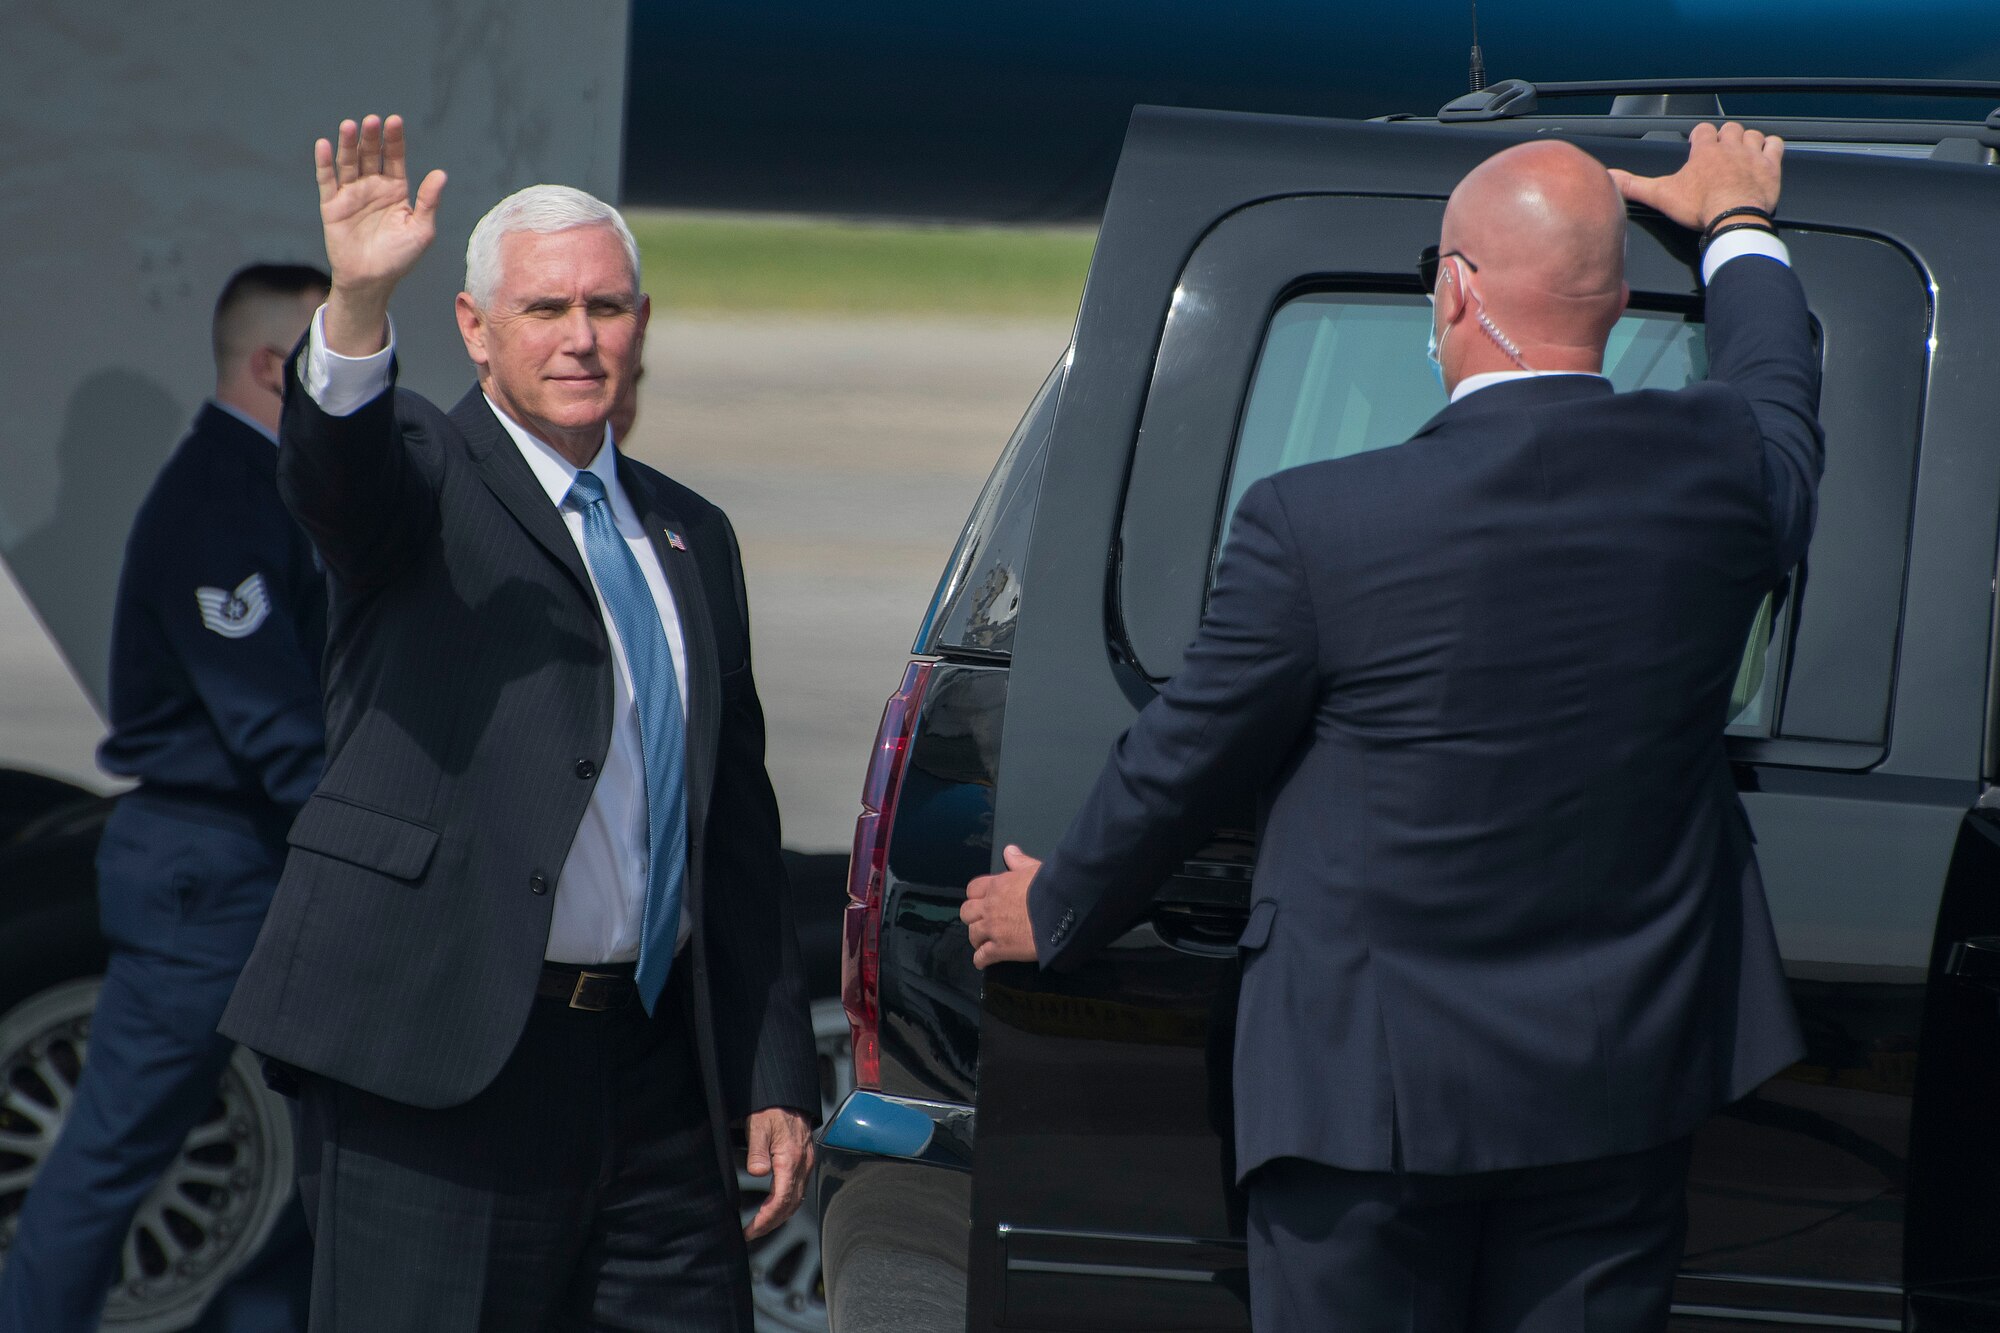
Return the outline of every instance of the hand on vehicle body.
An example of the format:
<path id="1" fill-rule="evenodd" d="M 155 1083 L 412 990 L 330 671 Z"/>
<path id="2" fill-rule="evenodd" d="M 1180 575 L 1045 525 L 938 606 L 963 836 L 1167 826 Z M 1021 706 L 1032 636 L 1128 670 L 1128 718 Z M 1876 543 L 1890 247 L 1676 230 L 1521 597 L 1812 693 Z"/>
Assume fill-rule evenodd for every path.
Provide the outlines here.
<path id="1" fill-rule="evenodd" d="M 1007 869 L 1003 873 L 975 878 L 968 886 L 968 896 L 960 911 L 974 949 L 974 965 L 982 970 L 997 962 L 1032 962 L 1038 960 L 1028 908 L 1028 891 L 1042 862 L 1010 843 L 1003 854 Z"/>
<path id="2" fill-rule="evenodd" d="M 1721 126 L 1699 124 L 1690 133 L 1688 163 L 1670 176 L 1644 177 L 1614 168 L 1609 174 L 1627 200 L 1651 207 L 1691 230 L 1707 231 L 1723 213 L 1736 208 L 1753 208 L 1769 215 L 1780 198 L 1783 139 L 1729 121 Z M 1729 220 L 1756 224 L 1755 214 L 1744 213 Z"/>

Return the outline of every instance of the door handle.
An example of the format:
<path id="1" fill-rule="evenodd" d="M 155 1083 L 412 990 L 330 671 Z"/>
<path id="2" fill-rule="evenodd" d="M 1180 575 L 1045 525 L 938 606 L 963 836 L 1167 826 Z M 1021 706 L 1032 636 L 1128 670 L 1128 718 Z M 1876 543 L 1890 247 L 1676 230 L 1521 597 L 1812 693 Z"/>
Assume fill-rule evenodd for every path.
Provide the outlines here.
<path id="1" fill-rule="evenodd" d="M 1248 916 L 1247 907 L 1241 908 L 1182 902 L 1162 902 L 1155 904 L 1151 918 L 1152 925 L 1163 941 L 1181 951 L 1212 957 L 1233 957 Z"/>
<path id="2" fill-rule="evenodd" d="M 1953 943 L 1947 957 L 1945 968 L 1946 975 L 1963 983 L 2000 993 L 2000 936 L 1978 936 Z"/>
<path id="3" fill-rule="evenodd" d="M 1150 912 L 1151 925 L 1165 943 L 1184 952 L 1219 958 L 1233 956 L 1249 914 L 1250 883 L 1247 869 L 1216 873 L 1202 866 L 1203 873 L 1183 873 L 1172 877 L 1157 895 Z"/>

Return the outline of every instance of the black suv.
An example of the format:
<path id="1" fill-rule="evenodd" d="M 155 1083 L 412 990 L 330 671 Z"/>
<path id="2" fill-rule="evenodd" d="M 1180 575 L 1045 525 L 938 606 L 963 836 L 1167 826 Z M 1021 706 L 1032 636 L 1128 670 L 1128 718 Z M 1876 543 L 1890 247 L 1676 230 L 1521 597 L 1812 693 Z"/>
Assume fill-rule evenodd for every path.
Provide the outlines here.
<path id="1" fill-rule="evenodd" d="M 1463 173 L 1508 142 L 1557 134 L 1633 172 L 1671 173 L 1693 124 L 1754 93 L 1917 95 L 2000 107 L 2000 86 L 1746 81 L 1533 85 L 1511 81 L 1455 101 L 1434 117 L 1373 123 L 1145 109 L 1133 117 L 1071 344 L 1002 454 L 931 604 L 870 764 L 850 875 L 844 982 L 860 1086 L 824 1133 L 817 1197 L 835 1333 L 1247 1328 L 1243 1200 L 1231 1185 L 1231 1055 L 1240 934 L 1256 850 L 1249 799 L 1107 953 L 1071 976 L 997 967 L 980 984 L 958 916 L 964 886 L 1006 841 L 1045 853 L 1063 832 L 1114 740 L 1172 671 L 1194 633 L 1231 506 L 1251 482 L 1280 468 L 1399 443 L 1444 403 L 1424 355 L 1430 313 L 1412 268 Z M 1781 226 L 1812 306 L 1823 363 L 1827 464 L 1812 552 L 1747 647 L 1730 741 L 1810 1054 L 1699 1133 L 1677 1327 L 2000 1328 L 2000 858 L 1994 643 L 2000 447 L 1991 398 L 2000 356 L 2000 110 L 1982 121 L 1734 116 L 1789 140 Z M 1606 370 L 1620 389 L 1681 385 L 1707 372 L 1693 237 L 1640 210 L 1629 238 L 1632 308 L 1612 337 Z M 1544 105 L 1562 97 L 1612 98 L 1609 113 L 1557 114 Z"/>

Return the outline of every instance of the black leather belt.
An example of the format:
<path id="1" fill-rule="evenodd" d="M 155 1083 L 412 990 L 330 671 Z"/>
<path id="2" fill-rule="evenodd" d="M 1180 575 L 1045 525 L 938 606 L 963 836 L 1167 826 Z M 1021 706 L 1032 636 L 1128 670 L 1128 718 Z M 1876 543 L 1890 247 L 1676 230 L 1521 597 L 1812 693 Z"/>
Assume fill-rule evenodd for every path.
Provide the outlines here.
<path id="1" fill-rule="evenodd" d="M 537 998 L 565 1002 L 569 1008 L 597 1012 L 619 1009 L 638 1001 L 634 964 L 608 964 L 586 967 L 564 964 L 546 963 L 537 986 Z"/>

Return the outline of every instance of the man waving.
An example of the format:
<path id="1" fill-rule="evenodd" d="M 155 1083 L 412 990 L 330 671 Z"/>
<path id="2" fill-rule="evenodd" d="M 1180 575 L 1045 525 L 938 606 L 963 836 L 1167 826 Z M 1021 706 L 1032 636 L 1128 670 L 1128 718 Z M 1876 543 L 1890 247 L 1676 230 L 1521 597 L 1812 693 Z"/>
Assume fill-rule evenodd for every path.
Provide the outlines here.
<path id="1" fill-rule="evenodd" d="M 615 210 L 577 189 L 538 185 L 501 200 L 473 230 L 456 315 L 478 382 L 450 412 L 396 388 L 390 296 L 432 242 L 444 173 L 433 171 L 410 197 L 401 120 L 371 116 L 315 147 L 332 289 L 292 363 L 282 422 L 280 489 L 330 572 L 327 774 L 291 830 L 292 851 L 267 924 L 224 1020 L 225 1033 L 299 1072 L 302 1184 L 316 1240 L 315 1330 L 749 1329 L 745 1238 L 736 1221 L 729 1126 L 747 1127 L 750 1171 L 775 1177 L 752 1235 L 776 1226 L 801 1202 L 818 1090 L 805 993 L 788 907 L 736 539 L 721 510 L 614 449 L 606 426 L 638 366 L 648 313 L 634 240 Z"/>

